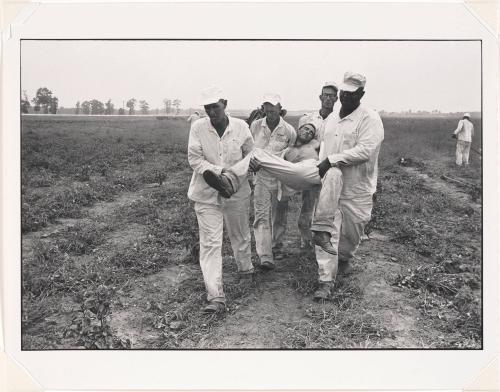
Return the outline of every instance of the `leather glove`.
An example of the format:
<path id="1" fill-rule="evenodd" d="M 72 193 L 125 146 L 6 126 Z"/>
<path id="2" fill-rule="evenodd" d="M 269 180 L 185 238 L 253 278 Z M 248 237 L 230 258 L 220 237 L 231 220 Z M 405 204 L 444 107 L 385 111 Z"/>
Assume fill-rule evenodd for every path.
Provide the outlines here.
<path id="1" fill-rule="evenodd" d="M 257 172 L 260 168 L 261 167 L 259 162 L 253 157 L 250 159 L 249 166 L 250 171 L 255 172 Z"/>
<path id="2" fill-rule="evenodd" d="M 319 174 L 322 179 L 326 173 L 332 166 L 328 158 L 325 158 L 324 160 L 320 162 L 317 166 L 319 170 Z"/>

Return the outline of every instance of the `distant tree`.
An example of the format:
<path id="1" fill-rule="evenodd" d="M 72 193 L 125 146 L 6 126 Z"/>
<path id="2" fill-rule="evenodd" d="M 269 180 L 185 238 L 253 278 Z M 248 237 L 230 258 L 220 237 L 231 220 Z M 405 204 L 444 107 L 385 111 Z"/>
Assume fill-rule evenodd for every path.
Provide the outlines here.
<path id="1" fill-rule="evenodd" d="M 105 110 L 104 114 L 109 115 L 115 114 L 114 113 L 115 109 L 113 104 L 110 99 L 105 103 Z"/>
<path id="2" fill-rule="evenodd" d="M 118 113 L 120 115 L 124 115 L 125 113 L 125 109 L 123 108 L 119 108 Z"/>
<path id="3" fill-rule="evenodd" d="M 50 102 L 48 108 L 49 112 L 52 114 L 56 114 L 58 109 L 58 99 L 57 97 L 53 97 Z"/>
<path id="4" fill-rule="evenodd" d="M 39 109 L 35 111 L 40 111 L 40 108 L 43 109 L 43 113 L 45 114 L 49 113 L 49 109 L 51 102 L 53 98 L 52 95 L 52 91 L 45 87 L 43 87 L 38 89 L 35 96 L 32 101 L 34 104 L 36 109 L 37 106 L 38 108 Z"/>
<path id="5" fill-rule="evenodd" d="M 84 101 L 81 105 L 82 113 L 86 115 L 89 115 L 91 111 L 91 105 L 89 101 Z"/>
<path id="6" fill-rule="evenodd" d="M 169 99 L 165 98 L 163 101 L 163 102 L 165 106 L 165 113 L 168 114 L 170 113 L 172 105 L 172 101 Z"/>
<path id="7" fill-rule="evenodd" d="M 21 108 L 21 113 L 29 113 L 29 109 L 31 105 L 29 101 L 29 99 L 27 95 L 26 90 L 23 90 L 21 100 L 21 105 L 20 110 Z"/>
<path id="8" fill-rule="evenodd" d="M 76 115 L 80 114 L 81 106 L 80 101 L 78 101 L 75 106 L 75 114 L 78 114 Z"/>
<path id="9" fill-rule="evenodd" d="M 104 104 L 100 101 L 96 99 L 92 99 L 90 102 L 91 112 L 92 115 L 96 115 L 103 114 L 105 110 L 104 108 Z"/>
<path id="10" fill-rule="evenodd" d="M 135 98 L 132 98 L 127 101 L 126 106 L 129 110 L 129 115 L 133 115 L 135 112 L 135 105 L 137 101 Z"/>
<path id="11" fill-rule="evenodd" d="M 179 114 L 181 102 L 179 99 L 175 99 L 172 103 L 172 106 L 176 108 L 176 114 Z"/>
<path id="12" fill-rule="evenodd" d="M 145 100 L 141 100 L 140 102 L 139 100 L 139 105 L 142 114 L 148 114 L 149 112 L 149 105 Z"/>

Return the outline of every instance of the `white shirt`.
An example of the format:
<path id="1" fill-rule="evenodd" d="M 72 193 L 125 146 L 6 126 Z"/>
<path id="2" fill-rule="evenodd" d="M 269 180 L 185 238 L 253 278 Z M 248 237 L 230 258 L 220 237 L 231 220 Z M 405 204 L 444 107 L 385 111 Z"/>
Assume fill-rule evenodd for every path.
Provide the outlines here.
<path id="1" fill-rule="evenodd" d="M 191 114 L 187 119 L 187 122 L 191 125 L 192 123 L 200 118 L 201 118 L 200 114 L 195 113 Z"/>
<path id="2" fill-rule="evenodd" d="M 384 138 L 384 130 L 382 122 L 378 113 L 371 109 L 365 107 L 361 104 L 357 109 L 347 116 L 341 119 L 339 113 L 333 112 L 325 119 L 323 141 L 321 145 L 319 159 L 323 160 L 326 156 L 332 164 L 341 163 L 340 168 L 343 174 L 343 186 L 340 198 L 348 199 L 375 194 L 378 174 L 378 156 L 381 144 Z"/>
<path id="3" fill-rule="evenodd" d="M 212 125 L 209 118 L 205 117 L 195 121 L 191 127 L 188 144 L 188 160 L 189 164 L 194 171 L 188 190 L 188 198 L 194 201 L 218 205 L 221 205 L 221 197 L 216 190 L 209 186 L 203 178 L 203 172 L 207 170 L 220 174 L 223 168 L 229 168 L 238 162 L 252 150 L 253 150 L 254 142 L 248 126 L 245 121 L 227 116 L 230 122 L 221 138 L 215 129 Z M 244 198 L 250 196 L 250 187 L 246 181 L 241 188 L 232 197 L 232 199 Z"/>
<path id="4" fill-rule="evenodd" d="M 288 123 L 280 117 L 279 123 L 273 131 L 271 131 L 266 122 L 266 117 L 253 121 L 250 128 L 255 142 L 255 147 L 260 148 L 275 155 L 282 156 L 287 148 L 293 146 L 296 140 L 296 132 L 292 125 Z M 262 170 L 256 173 L 259 178 L 267 182 L 268 187 L 277 186 L 278 184 L 278 180 Z"/>
<path id="5" fill-rule="evenodd" d="M 474 129 L 473 125 L 471 121 L 466 119 L 463 119 L 459 121 L 457 128 L 454 132 L 455 135 L 457 135 L 457 139 L 461 141 L 471 142 L 474 135 Z"/>

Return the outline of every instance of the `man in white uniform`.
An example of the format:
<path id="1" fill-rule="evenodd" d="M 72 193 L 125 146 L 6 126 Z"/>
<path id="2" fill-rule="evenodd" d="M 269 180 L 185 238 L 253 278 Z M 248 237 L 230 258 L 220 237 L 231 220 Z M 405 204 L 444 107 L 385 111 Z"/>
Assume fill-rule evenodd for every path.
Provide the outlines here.
<path id="1" fill-rule="evenodd" d="M 188 161 L 194 172 L 189 186 L 188 197 L 195 202 L 194 206 L 199 226 L 200 248 L 200 264 L 207 292 L 208 305 L 202 309 L 205 313 L 225 311 L 225 298 L 222 277 L 222 258 L 223 222 L 225 222 L 241 280 L 250 281 L 253 273 L 253 267 L 251 261 L 251 237 L 249 223 L 250 186 L 246 181 L 230 200 L 223 199 L 216 190 L 209 186 L 203 177 L 205 173 L 212 172 L 220 175 L 225 168 L 232 166 L 243 159 L 254 147 L 253 139 L 247 124 L 242 120 L 227 116 L 225 112 L 227 101 L 223 92 L 218 87 L 207 89 L 202 95 L 202 103 L 208 116 L 195 121 L 191 127 L 188 145 Z"/>
<path id="2" fill-rule="evenodd" d="M 317 111 L 303 115 L 299 120 L 299 129 L 303 124 L 312 123 L 316 129 L 315 139 L 322 140 L 323 124 L 326 118 L 332 113 L 335 103 L 338 99 L 338 85 L 334 82 L 326 82 L 323 86 L 319 98 L 321 102 L 321 108 Z M 320 186 L 302 191 L 302 204 L 298 221 L 298 225 L 300 236 L 300 248 L 305 249 L 312 248 L 312 237 L 310 228 L 311 224 L 315 201 L 319 195 Z"/>
<path id="3" fill-rule="evenodd" d="M 457 139 L 456 152 L 456 165 L 461 166 L 463 162 L 465 165 L 469 165 L 469 155 L 472 139 L 474 135 L 474 127 L 470 119 L 470 113 L 465 113 L 462 120 L 460 120 L 457 127 L 452 136 Z"/>
<path id="4" fill-rule="evenodd" d="M 322 188 L 315 208 L 312 226 L 316 257 L 318 263 L 319 283 L 318 289 L 314 294 L 314 298 L 320 300 L 326 299 L 330 296 L 340 263 L 340 269 L 346 269 L 358 246 L 365 226 L 371 218 L 372 204 L 372 197 L 376 190 L 378 167 L 378 155 L 384 136 L 384 129 L 379 114 L 361 104 L 366 80 L 364 76 L 353 72 L 346 72 L 340 88 L 339 97 L 342 105 L 339 113 L 332 113 L 325 122 L 323 140 L 320 152 L 319 174 L 322 178 Z M 331 167 L 339 167 L 343 175 L 343 184 L 337 209 L 332 209 L 334 204 L 331 182 L 337 178 L 332 172 Z"/>
<path id="5" fill-rule="evenodd" d="M 286 222 L 288 203 L 287 199 L 278 200 L 278 180 L 264 171 L 256 173 L 254 193 L 254 209 L 255 213 L 254 224 L 254 232 L 256 244 L 256 250 L 260 260 L 260 267 L 267 270 L 275 269 L 273 250 L 280 247 L 286 228 Z M 295 129 L 280 116 L 281 107 L 281 97 L 277 94 L 266 94 L 263 99 L 263 107 L 266 117 L 253 121 L 250 128 L 255 142 L 255 146 L 278 156 L 282 155 L 286 148 L 291 147 L 295 144 L 296 136 Z"/>

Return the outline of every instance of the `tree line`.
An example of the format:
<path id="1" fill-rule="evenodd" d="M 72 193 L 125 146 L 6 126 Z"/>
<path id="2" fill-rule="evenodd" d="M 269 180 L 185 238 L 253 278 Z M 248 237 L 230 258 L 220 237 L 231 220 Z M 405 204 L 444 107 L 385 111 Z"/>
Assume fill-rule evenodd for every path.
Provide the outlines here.
<path id="1" fill-rule="evenodd" d="M 133 115 L 138 112 L 145 115 L 150 114 L 150 107 L 148 102 L 144 100 L 138 100 L 134 98 L 129 98 L 117 111 L 110 98 L 104 103 L 97 99 L 86 100 L 82 102 L 78 101 L 75 105 L 74 114 L 93 115 L 112 115 L 117 112 L 120 115 Z M 21 98 L 21 113 L 30 113 L 31 103 L 33 104 L 33 110 L 35 113 L 52 114 L 56 114 L 58 110 L 58 98 L 54 96 L 52 91 L 45 87 L 42 87 L 37 90 L 35 97 L 30 101 L 25 90 L 23 90 Z M 180 114 L 181 100 L 177 99 L 171 99 L 165 98 L 163 101 L 163 109 L 166 114 Z M 160 111 L 156 108 L 156 112 Z"/>

